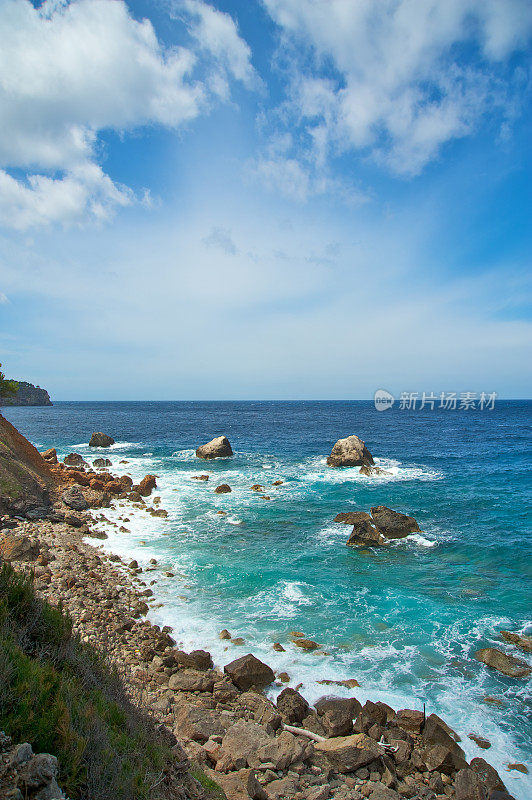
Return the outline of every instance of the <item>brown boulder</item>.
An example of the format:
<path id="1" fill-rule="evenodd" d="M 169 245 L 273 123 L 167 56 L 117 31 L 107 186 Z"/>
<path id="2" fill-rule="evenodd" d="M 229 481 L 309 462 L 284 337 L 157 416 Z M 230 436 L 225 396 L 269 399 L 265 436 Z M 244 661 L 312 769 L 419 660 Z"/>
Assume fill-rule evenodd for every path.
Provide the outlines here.
<path id="1" fill-rule="evenodd" d="M 532 637 L 523 636 L 514 632 L 507 631 L 502 629 L 500 632 L 502 638 L 508 642 L 514 645 L 525 652 L 532 653 Z"/>
<path id="2" fill-rule="evenodd" d="M 524 660 L 513 657 L 496 648 L 485 648 L 478 651 L 474 654 L 475 659 L 491 668 L 496 670 L 510 677 L 519 678 L 527 677 L 532 672 L 532 668 Z"/>
<path id="3" fill-rule="evenodd" d="M 198 447 L 196 450 L 196 455 L 198 458 L 207 459 L 219 458 L 232 456 L 233 452 L 229 440 L 223 435 L 213 439 L 207 443 Z"/>
<path id="4" fill-rule="evenodd" d="M 74 482 L 82 486 L 87 487 L 90 485 L 90 477 L 84 472 L 73 470 L 69 472 L 70 477 L 72 478 Z"/>
<path id="5" fill-rule="evenodd" d="M 231 662 L 224 667 L 224 672 L 229 675 L 235 685 L 243 691 L 246 691 L 252 687 L 261 689 L 273 682 L 276 677 L 272 669 L 251 654 L 247 654 Z"/>
<path id="6" fill-rule="evenodd" d="M 287 688 L 283 689 L 277 698 L 276 704 L 279 711 L 285 720 L 290 723 L 301 723 L 304 718 L 309 714 L 309 706 L 307 702 L 300 693 L 291 688 Z"/>
<path id="7" fill-rule="evenodd" d="M 397 725 L 407 732 L 418 734 L 420 733 L 424 723 L 425 717 L 422 711 L 410 709 L 402 709 L 397 712 L 395 720 Z"/>
<path id="8" fill-rule="evenodd" d="M 348 736 L 329 739 L 315 744 L 315 750 L 325 756 L 334 770 L 340 773 L 349 773 L 357 770 L 376 760 L 382 755 L 382 751 L 374 740 L 364 734 L 360 733 Z"/>
<path id="9" fill-rule="evenodd" d="M 38 543 L 25 536 L 20 536 L 6 533 L 1 536 L 0 541 L 0 559 L 7 561 L 35 561 L 40 553 L 40 549 Z"/>
<path id="10" fill-rule="evenodd" d="M 486 789 L 478 774 L 473 770 L 469 768 L 463 768 L 458 771 L 454 780 L 454 785 L 456 800 L 487 800 L 488 796 Z"/>
<path id="11" fill-rule="evenodd" d="M 494 791 L 504 791 L 507 789 L 495 768 L 493 767 L 481 757 L 476 757 L 471 760 L 470 764 L 470 768 L 476 772 L 490 793 Z"/>
<path id="12" fill-rule="evenodd" d="M 156 476 L 147 474 L 140 482 L 137 487 L 137 491 L 143 496 L 149 496 L 154 488 L 157 486 L 156 481 Z"/>
<path id="13" fill-rule="evenodd" d="M 220 715 L 213 712 L 188 703 L 179 704 L 175 717 L 175 722 L 174 733 L 179 738 L 188 739 L 202 743 L 206 741 L 212 736 L 217 736 L 225 734 L 225 728 L 221 721 Z"/>
<path id="14" fill-rule="evenodd" d="M 89 447 L 108 447 L 115 444 L 115 440 L 107 434 L 100 432 L 93 432 L 90 439 L 89 443 Z"/>
<path id="15" fill-rule="evenodd" d="M 41 453 L 43 459 L 47 462 L 57 464 L 58 462 L 56 448 L 51 448 Z"/>
<path id="16" fill-rule="evenodd" d="M 231 487 L 227 484 L 222 484 L 218 486 L 217 486 L 214 491 L 218 494 L 230 493 L 232 491 Z"/>
<path id="17" fill-rule="evenodd" d="M 414 518 L 404 514 L 395 511 L 385 506 L 371 507 L 371 514 L 375 525 L 379 532 L 389 539 L 402 538 L 411 533 L 420 531 L 418 524 Z"/>
<path id="18" fill-rule="evenodd" d="M 347 542 L 347 546 L 382 546 L 386 545 L 386 541 L 377 529 L 372 523 L 370 516 L 364 512 L 359 512 L 359 520 L 354 523 L 352 532 Z"/>
<path id="19" fill-rule="evenodd" d="M 347 466 L 361 466 L 365 464 L 372 465 L 374 461 L 372 456 L 365 444 L 359 437 L 352 435 L 342 439 L 338 440 L 333 447 L 330 455 L 327 459 L 327 464 L 332 467 Z"/>

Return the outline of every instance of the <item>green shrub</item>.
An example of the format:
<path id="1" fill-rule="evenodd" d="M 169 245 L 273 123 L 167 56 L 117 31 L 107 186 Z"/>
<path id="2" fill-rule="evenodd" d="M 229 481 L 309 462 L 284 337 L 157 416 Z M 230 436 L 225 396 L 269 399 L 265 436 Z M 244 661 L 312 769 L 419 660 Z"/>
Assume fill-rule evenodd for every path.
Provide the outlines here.
<path id="1" fill-rule="evenodd" d="M 35 596 L 31 579 L 13 570 L 5 563 L 0 570 L 0 725 L 16 742 L 29 741 L 35 752 L 48 752 L 58 757 L 61 771 L 59 781 L 66 794 L 76 800 L 136 800 L 164 797 L 162 777 L 172 758 L 171 749 L 160 739 L 154 721 L 130 702 L 118 675 L 92 648 L 82 643 L 72 632 L 72 623 L 68 616 Z"/>

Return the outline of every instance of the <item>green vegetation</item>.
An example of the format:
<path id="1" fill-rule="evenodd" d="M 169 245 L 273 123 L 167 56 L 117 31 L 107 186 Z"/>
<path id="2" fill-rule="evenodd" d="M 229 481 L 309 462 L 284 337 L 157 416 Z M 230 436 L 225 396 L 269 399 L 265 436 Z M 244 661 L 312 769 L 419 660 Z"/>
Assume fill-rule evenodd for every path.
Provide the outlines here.
<path id="1" fill-rule="evenodd" d="M 37 598 L 34 593 L 31 579 L 15 571 L 5 563 L 0 570 L 0 725 L 16 742 L 30 741 L 35 752 L 47 752 L 58 756 L 60 766 L 59 783 L 68 796 L 77 800 L 139 800 L 172 797 L 165 790 L 165 776 L 172 759 L 171 749 L 161 739 L 154 722 L 129 702 L 119 678 L 93 649 L 82 643 L 72 632 L 72 622 L 62 611 Z"/>
<path id="2" fill-rule="evenodd" d="M 0 397 L 8 397 L 12 396 L 16 394 L 18 389 L 18 382 L 11 380 L 7 380 L 4 374 L 1 369 L 2 365 L 0 362 Z"/>

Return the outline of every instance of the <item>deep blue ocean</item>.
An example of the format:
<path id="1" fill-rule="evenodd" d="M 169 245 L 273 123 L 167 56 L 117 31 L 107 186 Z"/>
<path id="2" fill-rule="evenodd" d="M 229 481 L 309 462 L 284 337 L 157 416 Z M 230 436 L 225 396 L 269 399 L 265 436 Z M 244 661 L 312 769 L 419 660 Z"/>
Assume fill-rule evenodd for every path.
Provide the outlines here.
<path id="1" fill-rule="evenodd" d="M 302 693 L 312 700 L 330 691 L 317 680 L 356 678 L 361 686 L 352 693 L 361 699 L 383 699 L 395 707 L 425 707 L 443 716 L 460 734 L 468 756 L 481 755 L 495 765 L 517 800 L 532 798 L 532 776 L 505 770 L 508 762 L 524 762 L 532 770 L 532 699 L 530 679 L 514 680 L 488 670 L 472 657 L 477 649 L 491 645 L 532 660 L 499 639 L 500 628 L 532 634 L 531 590 L 532 560 L 530 484 L 532 401 L 498 401 L 492 411 L 392 410 L 378 413 L 370 402 L 59 402 L 50 408 L 5 408 L 3 412 L 40 450 L 54 445 L 62 456 L 74 449 L 90 459 L 103 454 L 86 447 L 92 430 L 110 433 L 118 443 L 108 451 L 115 471 L 137 478 L 148 472 L 158 475 L 158 494 L 169 519 L 155 519 L 143 512 L 126 513 L 124 507 L 106 515 L 128 529 L 127 533 L 102 523 L 109 537 L 101 546 L 116 553 L 137 558 L 142 567 L 155 557 L 160 569 L 147 574 L 161 608 L 152 609 L 151 619 L 171 624 L 182 646 L 209 648 L 219 665 L 250 651 L 292 676 L 291 686 L 303 683 Z M 350 527 L 332 522 L 337 513 L 382 504 L 415 516 L 423 532 L 376 551 L 346 548 Z M 354 433 L 363 439 L 380 465 L 393 473 L 387 477 L 362 477 L 357 468 L 331 469 L 324 462 L 336 439 Z M 211 462 L 198 461 L 193 451 L 198 445 L 222 433 L 229 437 L 235 457 Z M 322 645 L 322 650 L 306 654 L 291 644 L 290 631 L 299 631 Z M 223 627 L 246 641 L 242 647 L 217 638 Z M 493 746 L 483 752 L 468 737 L 469 732 L 485 736 Z M 233 488 L 230 494 L 216 495 L 213 490 L 222 481 Z M 269 501 L 249 489 L 254 483 L 264 484 Z M 190 479 L 203 472 L 211 475 L 207 483 Z M 286 652 L 273 652 L 272 642 L 281 642 Z M 349 695 L 349 690 L 332 687 L 335 693 Z"/>

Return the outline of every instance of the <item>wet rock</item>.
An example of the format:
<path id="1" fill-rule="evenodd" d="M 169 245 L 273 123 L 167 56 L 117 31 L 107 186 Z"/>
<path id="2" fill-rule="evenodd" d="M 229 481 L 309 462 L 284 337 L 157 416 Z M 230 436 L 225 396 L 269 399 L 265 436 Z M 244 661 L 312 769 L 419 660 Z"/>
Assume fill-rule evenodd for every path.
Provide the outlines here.
<path id="1" fill-rule="evenodd" d="M 485 648 L 478 651 L 474 654 L 475 659 L 500 672 L 510 677 L 519 678 L 527 677 L 532 672 L 532 668 L 523 660 L 507 654 L 496 648 Z"/>
<path id="2" fill-rule="evenodd" d="M 368 465 L 362 465 L 358 473 L 369 477 L 372 476 L 388 476 L 392 475 L 392 473 L 381 468 L 376 466 Z"/>
<path id="3" fill-rule="evenodd" d="M 207 443 L 198 447 L 196 450 L 196 457 L 204 459 L 208 459 L 233 456 L 233 452 L 229 440 L 223 435 L 213 439 Z"/>
<path id="4" fill-rule="evenodd" d="M 418 524 L 414 518 L 404 514 L 395 511 L 385 506 L 371 507 L 371 513 L 373 521 L 376 527 L 382 535 L 389 539 L 403 538 L 411 533 L 420 531 Z"/>
<path id="5" fill-rule="evenodd" d="M 334 522 L 347 524 L 350 525 L 354 525 L 363 520 L 370 520 L 370 515 L 366 512 L 355 511 L 353 512 L 341 512 L 334 518 Z"/>
<path id="6" fill-rule="evenodd" d="M 285 648 L 278 642 L 277 642 L 273 644 L 272 649 L 278 652 L 285 652 Z"/>
<path id="7" fill-rule="evenodd" d="M 218 494 L 230 493 L 232 491 L 231 487 L 227 484 L 222 484 L 218 486 L 217 486 L 214 491 Z"/>
<path id="8" fill-rule="evenodd" d="M 264 486 L 263 486 L 259 484 L 255 484 L 250 487 L 252 491 L 260 492 L 264 492 Z"/>
<path id="9" fill-rule="evenodd" d="M 232 638 L 230 633 L 227 629 L 223 629 L 219 634 L 219 638 L 223 640 L 229 640 Z"/>
<path id="10" fill-rule="evenodd" d="M 307 702 L 300 693 L 291 688 L 286 687 L 277 698 L 276 704 L 279 711 L 285 720 L 290 723 L 297 724 L 301 723 L 304 717 L 308 716 L 309 710 L 309 706 Z"/>
<path id="11" fill-rule="evenodd" d="M 483 737 L 473 733 L 471 733 L 467 736 L 473 741 L 482 749 L 488 749 L 491 747 L 491 743 Z"/>
<path id="12" fill-rule="evenodd" d="M 313 651 L 319 649 L 321 645 L 314 641 L 309 639 L 301 638 L 297 638 L 293 642 L 296 646 L 306 651 Z"/>
<path id="13" fill-rule="evenodd" d="M 224 667 L 224 672 L 228 674 L 237 687 L 244 691 L 253 687 L 261 689 L 273 682 L 275 678 L 273 670 L 250 653 L 233 661 Z"/>
<path id="14" fill-rule="evenodd" d="M 115 440 L 110 436 L 104 433 L 100 432 L 93 432 L 89 442 L 89 447 L 108 447 L 115 444 Z"/>
<path id="15" fill-rule="evenodd" d="M 522 773 L 523 774 L 528 774 L 529 772 L 528 768 L 523 764 L 521 763 L 509 763 L 507 766 L 507 770 L 510 771 L 514 771 L 514 770 Z"/>
<path id="16" fill-rule="evenodd" d="M 352 531 L 350 537 L 347 542 L 347 546 L 381 546 L 386 545 L 386 541 L 381 534 L 373 524 L 369 515 L 365 512 L 358 512 L 358 519 L 354 522 Z"/>
<path id="17" fill-rule="evenodd" d="M 202 475 L 192 476 L 191 479 L 195 480 L 204 481 L 208 481 L 210 476 L 207 474 L 200 474 Z"/>
<path id="18" fill-rule="evenodd" d="M 471 760 L 470 764 L 470 768 L 475 771 L 487 788 L 488 793 L 495 791 L 504 791 L 507 789 L 495 768 L 493 767 L 481 757 L 476 757 Z"/>
<path id="19" fill-rule="evenodd" d="M 374 461 L 372 456 L 365 444 L 359 437 L 352 435 L 351 436 L 338 440 L 333 447 L 330 455 L 327 459 L 327 464 L 332 467 L 347 466 L 361 466 L 365 464 L 373 465 Z"/>
<path id="20" fill-rule="evenodd" d="M 61 497 L 65 505 L 77 511 L 83 511 L 88 508 L 88 504 L 81 490 L 77 486 L 73 486 L 63 491 Z"/>
<path id="21" fill-rule="evenodd" d="M 94 467 L 100 468 L 104 468 L 110 466 L 112 466 L 112 463 L 110 459 L 101 457 L 96 459 L 92 462 Z"/>
<path id="22" fill-rule="evenodd" d="M 150 495 L 152 491 L 157 485 L 156 480 L 156 476 L 148 474 L 144 476 L 144 477 L 139 483 L 136 490 L 141 496 L 145 497 Z"/>
<path id="23" fill-rule="evenodd" d="M 68 466 L 84 466 L 82 467 L 88 466 L 87 464 L 81 455 L 77 453 L 70 453 L 63 459 L 63 463 Z"/>
<path id="24" fill-rule="evenodd" d="M 528 637 L 517 633 L 504 630 L 501 630 L 500 633 L 502 638 L 506 641 L 514 645 L 525 652 L 532 653 L 532 637 Z"/>
<path id="25" fill-rule="evenodd" d="M 316 751 L 321 753 L 327 758 L 333 769 L 340 773 L 350 773 L 373 762 L 382 755 L 382 751 L 374 740 L 364 734 L 360 733 L 348 736 L 329 739 L 323 742 L 318 742 L 314 745 Z"/>

